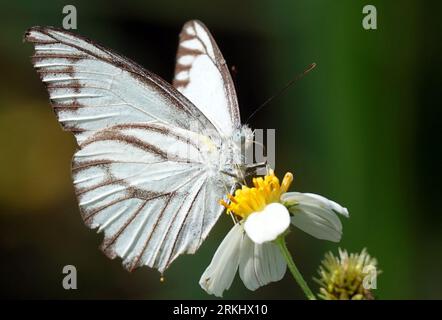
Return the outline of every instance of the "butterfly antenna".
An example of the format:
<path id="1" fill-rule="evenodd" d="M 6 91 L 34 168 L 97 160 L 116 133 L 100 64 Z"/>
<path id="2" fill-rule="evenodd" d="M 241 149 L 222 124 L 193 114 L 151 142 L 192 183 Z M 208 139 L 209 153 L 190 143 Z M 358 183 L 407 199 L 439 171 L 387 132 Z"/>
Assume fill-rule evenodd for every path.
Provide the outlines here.
<path id="1" fill-rule="evenodd" d="M 278 97 L 282 95 L 286 90 L 302 78 L 312 70 L 316 67 L 316 63 L 311 63 L 305 70 L 305 71 L 297 75 L 291 80 L 277 93 L 269 98 L 265 101 L 257 108 L 255 110 L 248 118 L 246 122 L 247 124 L 251 118 L 259 111 L 273 100 Z"/>
<path id="2" fill-rule="evenodd" d="M 263 143 L 253 140 L 252 142 L 254 145 L 258 145 L 262 147 L 265 153 L 266 151 L 266 147 Z"/>

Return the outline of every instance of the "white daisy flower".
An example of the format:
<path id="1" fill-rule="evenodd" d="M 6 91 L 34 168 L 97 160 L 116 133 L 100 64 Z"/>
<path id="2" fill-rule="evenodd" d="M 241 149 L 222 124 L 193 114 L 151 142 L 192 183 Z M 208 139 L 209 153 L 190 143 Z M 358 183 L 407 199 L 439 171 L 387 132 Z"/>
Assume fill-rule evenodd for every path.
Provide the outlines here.
<path id="1" fill-rule="evenodd" d="M 288 264 L 275 241 L 285 233 L 291 224 L 318 238 L 333 241 L 339 241 L 342 234 L 342 224 L 335 213 L 339 213 L 348 216 L 347 210 L 336 203 L 318 195 L 293 192 L 286 193 L 293 179 L 293 175 L 289 172 L 285 175 L 281 185 L 271 169 L 267 176 L 253 179 L 253 187 L 244 186 L 236 191 L 234 196 L 229 194 L 230 205 L 221 199 L 220 203 L 227 208 L 227 213 L 235 215 L 239 220 L 225 237 L 216 251 L 211 263 L 204 272 L 199 282 L 201 287 L 210 294 L 222 296 L 224 290 L 230 287 L 238 269 L 244 285 L 250 290 L 254 290 L 269 283 L 281 280 L 285 273 Z"/>
<path id="2" fill-rule="evenodd" d="M 277 245 L 272 242 L 268 242 L 261 244 L 256 244 L 247 236 L 241 223 L 236 223 L 221 243 L 216 251 L 210 264 L 206 269 L 201 277 L 199 284 L 207 293 L 221 297 L 224 290 L 229 289 L 238 270 L 240 277 L 247 288 L 253 291 L 262 286 L 272 282 L 281 280 L 285 274 L 287 265 Z"/>

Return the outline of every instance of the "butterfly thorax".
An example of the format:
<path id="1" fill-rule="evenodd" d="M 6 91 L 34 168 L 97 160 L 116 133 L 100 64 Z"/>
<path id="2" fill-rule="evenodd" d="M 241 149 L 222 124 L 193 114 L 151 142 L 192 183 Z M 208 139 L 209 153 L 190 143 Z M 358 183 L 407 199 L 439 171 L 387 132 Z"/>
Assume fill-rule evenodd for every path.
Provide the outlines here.
<path id="1" fill-rule="evenodd" d="M 242 175 L 242 173 L 238 173 L 239 168 L 247 167 L 248 154 L 253 142 L 253 131 L 246 125 L 244 125 L 233 131 L 232 135 L 229 136 L 222 139 L 219 162 L 220 167 L 224 167 L 223 170 L 225 171 L 229 171 L 235 175 Z"/>

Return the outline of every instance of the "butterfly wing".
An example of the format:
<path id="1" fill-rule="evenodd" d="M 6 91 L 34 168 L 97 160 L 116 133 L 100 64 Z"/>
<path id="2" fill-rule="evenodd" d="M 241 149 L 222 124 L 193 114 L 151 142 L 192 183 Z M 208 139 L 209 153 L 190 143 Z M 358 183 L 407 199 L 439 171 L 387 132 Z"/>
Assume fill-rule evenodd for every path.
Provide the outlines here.
<path id="1" fill-rule="evenodd" d="M 186 22 L 180 34 L 173 85 L 200 109 L 215 126 L 220 133 L 227 137 L 232 135 L 233 130 L 240 127 L 240 116 L 235 88 L 227 65 L 215 41 L 208 30 L 202 22 L 195 20 Z"/>
<path id="2" fill-rule="evenodd" d="M 130 123 L 161 123 L 188 129 L 196 121 L 203 127 L 210 129 L 214 128 L 208 119 L 184 97 L 176 92 L 167 82 L 152 74 L 128 59 L 98 45 L 87 39 L 62 30 L 49 27 L 33 27 L 26 33 L 25 40 L 34 44 L 35 48 L 35 53 L 32 58 L 34 66 L 48 90 L 53 108 L 63 128 L 74 133 L 79 144 L 98 130 L 117 124 Z"/>
<path id="3" fill-rule="evenodd" d="M 130 270 L 143 265 L 153 267 L 163 272 L 177 256 L 183 253 L 195 253 L 223 210 L 217 201 L 233 183 L 230 178 L 220 174 L 215 175 L 206 169 L 207 153 L 201 149 L 201 138 L 216 153 L 217 137 L 211 129 L 212 136 L 203 136 L 193 127 L 197 121 L 197 128 L 215 129 L 210 120 L 189 101 L 169 84 L 127 59 L 84 38 L 62 30 L 45 27 L 33 27 L 26 33 L 25 40 L 34 44 L 35 53 L 32 59 L 35 68 L 48 90 L 53 108 L 63 128 L 73 132 L 80 147 L 74 156 L 72 168 L 74 184 L 82 216 L 88 226 L 104 232 L 105 236 L 102 249 L 111 258 L 118 256 L 123 259 L 123 265 Z"/>
<path id="4" fill-rule="evenodd" d="M 101 249 L 111 258 L 117 256 L 122 257 L 124 266 L 130 270 L 143 265 L 158 268 L 162 273 L 178 255 L 185 252 L 194 253 L 217 220 L 222 210 L 217 203 L 218 198 L 225 193 L 225 185 L 230 183 L 210 176 L 204 169 L 204 165 L 200 162 L 198 145 L 186 143 L 189 132 L 155 124 L 134 124 L 132 125 L 121 125 L 100 131 L 82 144 L 81 149 L 75 154 L 72 167 L 74 183 L 83 219 L 89 227 L 103 229 L 106 236 Z"/>

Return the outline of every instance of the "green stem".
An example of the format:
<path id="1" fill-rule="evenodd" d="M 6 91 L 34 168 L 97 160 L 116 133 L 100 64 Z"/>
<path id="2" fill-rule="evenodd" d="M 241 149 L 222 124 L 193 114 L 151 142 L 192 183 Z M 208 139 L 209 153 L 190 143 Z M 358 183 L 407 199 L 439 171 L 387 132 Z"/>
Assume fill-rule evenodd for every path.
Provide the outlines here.
<path id="1" fill-rule="evenodd" d="M 311 300 L 316 300 L 316 298 L 309 287 L 296 266 L 288 249 L 286 245 L 285 238 L 284 236 L 281 236 L 276 239 L 276 242 L 280 249 L 282 254 L 283 255 L 292 274 L 295 280 L 299 285 L 308 299 Z"/>

